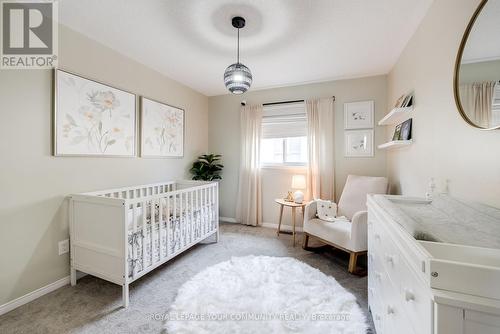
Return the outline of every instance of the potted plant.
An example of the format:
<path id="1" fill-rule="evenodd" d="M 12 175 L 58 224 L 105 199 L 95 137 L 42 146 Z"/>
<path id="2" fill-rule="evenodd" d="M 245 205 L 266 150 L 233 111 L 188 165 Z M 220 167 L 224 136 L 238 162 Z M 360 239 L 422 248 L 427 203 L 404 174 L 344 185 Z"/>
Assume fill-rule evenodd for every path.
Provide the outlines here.
<path id="1" fill-rule="evenodd" d="M 206 154 L 198 157 L 198 159 L 194 162 L 190 171 L 193 175 L 192 179 L 197 180 L 210 181 L 223 179 L 220 174 L 224 166 L 219 163 L 222 156 L 218 154 Z"/>

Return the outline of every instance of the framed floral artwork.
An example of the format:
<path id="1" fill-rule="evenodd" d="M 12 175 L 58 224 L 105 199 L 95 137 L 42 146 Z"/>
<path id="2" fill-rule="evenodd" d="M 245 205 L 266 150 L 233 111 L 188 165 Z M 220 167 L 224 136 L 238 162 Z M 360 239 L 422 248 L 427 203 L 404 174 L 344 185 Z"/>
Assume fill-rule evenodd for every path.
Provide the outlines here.
<path id="1" fill-rule="evenodd" d="M 62 70 L 55 70 L 54 83 L 54 156 L 97 156 L 134 157 L 136 153 L 136 95 Z"/>
<path id="2" fill-rule="evenodd" d="M 183 157 L 184 151 L 184 110 L 179 108 L 162 103 L 145 97 L 141 97 L 141 156 L 146 157 Z"/>
<path id="3" fill-rule="evenodd" d="M 362 101 L 360 102 L 352 102 L 344 104 L 344 129 L 365 129 L 374 127 L 374 101 Z"/>
<path id="4" fill-rule="evenodd" d="M 368 130 L 359 130 L 345 131 L 345 157 L 373 157 L 374 153 L 374 131 L 370 129 Z"/>

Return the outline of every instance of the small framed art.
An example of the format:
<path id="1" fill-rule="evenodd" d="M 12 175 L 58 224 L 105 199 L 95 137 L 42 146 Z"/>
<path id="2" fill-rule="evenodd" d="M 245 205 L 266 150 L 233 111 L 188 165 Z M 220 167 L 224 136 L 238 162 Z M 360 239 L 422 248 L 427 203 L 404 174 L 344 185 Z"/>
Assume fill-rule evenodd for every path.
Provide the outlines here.
<path id="1" fill-rule="evenodd" d="M 345 157 L 373 157 L 374 153 L 373 147 L 374 141 L 374 132 L 371 128 L 367 130 L 359 130 L 345 131 Z"/>
<path id="2" fill-rule="evenodd" d="M 164 103 L 143 97 L 141 97 L 141 157 L 183 157 L 184 141 L 184 129 L 185 117 L 183 109 L 168 105 Z"/>
<path id="3" fill-rule="evenodd" d="M 405 121 L 406 122 L 401 123 L 401 127 L 400 140 L 408 140 L 412 139 L 412 118 L 409 119 Z"/>
<path id="4" fill-rule="evenodd" d="M 392 140 L 394 141 L 399 140 L 400 140 L 402 124 L 398 124 L 395 128 L 395 129 Z"/>
<path id="5" fill-rule="evenodd" d="M 374 101 L 363 101 L 359 102 L 352 102 L 344 104 L 344 129 L 362 129 L 373 128 L 374 124 Z"/>

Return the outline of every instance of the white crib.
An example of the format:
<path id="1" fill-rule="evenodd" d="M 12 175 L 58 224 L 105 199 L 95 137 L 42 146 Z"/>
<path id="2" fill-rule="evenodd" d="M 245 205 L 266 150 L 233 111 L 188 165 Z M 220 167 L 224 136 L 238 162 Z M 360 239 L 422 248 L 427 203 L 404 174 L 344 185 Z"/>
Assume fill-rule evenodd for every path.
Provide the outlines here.
<path id="1" fill-rule="evenodd" d="M 129 301 L 129 284 L 187 249 L 210 236 L 215 235 L 215 241 L 218 241 L 219 226 L 218 205 L 218 184 L 214 182 L 188 181 L 169 182 L 71 195 L 69 208 L 71 257 L 71 284 L 76 285 L 76 272 L 80 271 L 106 280 L 121 285 L 123 293 L 123 306 L 127 308 Z"/>

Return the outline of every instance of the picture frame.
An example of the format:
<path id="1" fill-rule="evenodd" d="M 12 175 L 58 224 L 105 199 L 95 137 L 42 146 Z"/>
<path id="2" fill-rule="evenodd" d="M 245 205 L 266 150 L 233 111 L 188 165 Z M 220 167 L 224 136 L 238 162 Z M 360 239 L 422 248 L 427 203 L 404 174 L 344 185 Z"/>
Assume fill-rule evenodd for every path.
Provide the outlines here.
<path id="1" fill-rule="evenodd" d="M 401 107 L 406 96 L 407 95 L 402 94 L 396 102 L 394 106 L 396 108 L 401 108 Z"/>
<path id="2" fill-rule="evenodd" d="M 88 156 L 111 157 L 136 157 L 137 151 L 136 141 L 137 137 L 137 98 L 135 94 L 80 75 L 59 69 L 55 69 L 53 75 L 53 156 L 70 156 L 81 157 Z"/>
<path id="3" fill-rule="evenodd" d="M 344 129 L 366 129 L 374 127 L 374 100 L 369 101 L 351 102 L 344 104 Z"/>
<path id="4" fill-rule="evenodd" d="M 408 140 L 412 139 L 412 118 L 409 119 L 400 124 L 401 126 L 400 135 L 399 140 Z"/>
<path id="5" fill-rule="evenodd" d="M 396 125 L 393 136 L 392 141 L 395 141 L 400 140 L 402 124 L 397 124 L 399 125 Z"/>
<path id="6" fill-rule="evenodd" d="M 345 149 L 345 157 L 374 157 L 374 129 L 366 129 L 364 130 L 355 130 L 345 131 L 344 135 Z"/>
<path id="7" fill-rule="evenodd" d="M 182 158 L 184 154 L 185 128 L 185 110 L 165 103 L 141 96 L 141 157 L 158 158 Z"/>

